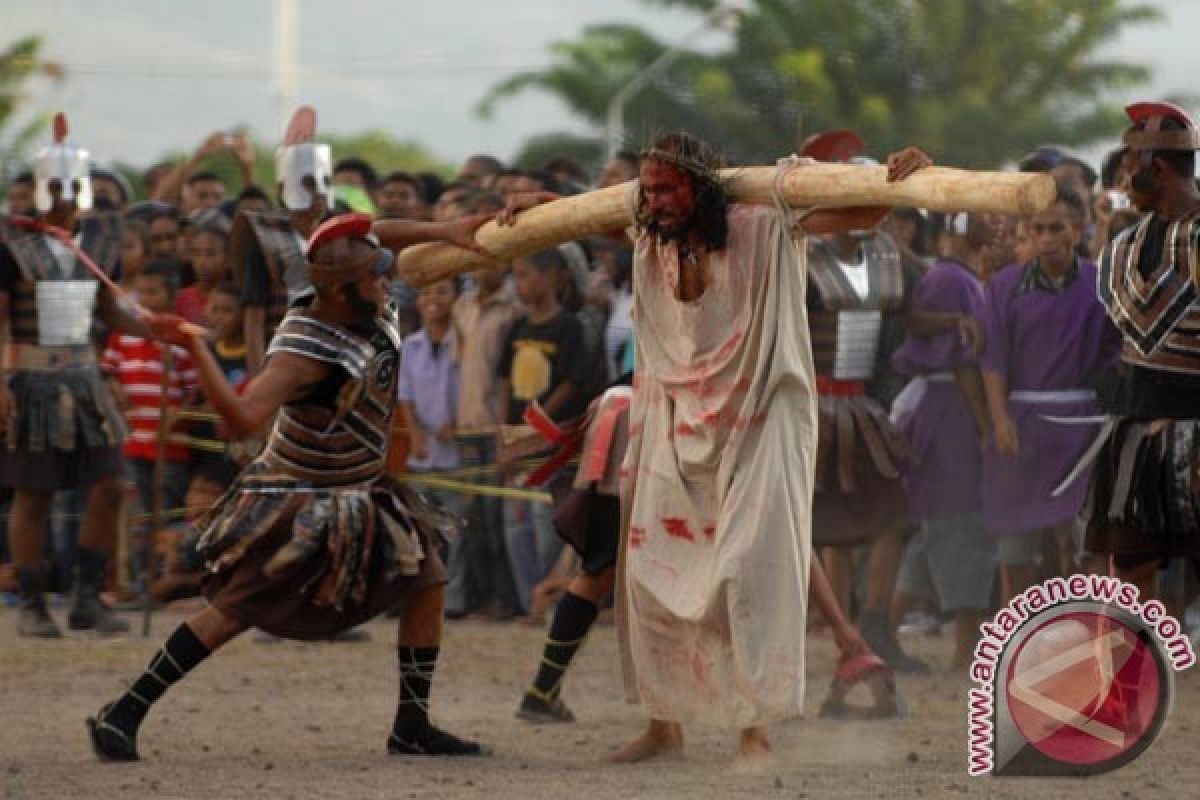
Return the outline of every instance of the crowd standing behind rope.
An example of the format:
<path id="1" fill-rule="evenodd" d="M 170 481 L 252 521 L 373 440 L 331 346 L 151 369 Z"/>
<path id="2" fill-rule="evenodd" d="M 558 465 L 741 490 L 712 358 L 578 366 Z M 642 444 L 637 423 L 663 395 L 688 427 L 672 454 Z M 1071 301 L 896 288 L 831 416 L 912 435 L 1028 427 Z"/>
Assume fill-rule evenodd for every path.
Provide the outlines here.
<path id="1" fill-rule="evenodd" d="M 1166 600 L 1179 618 L 1193 595 L 1198 538 L 1178 524 L 1182 506 L 1196 507 L 1195 486 L 1156 487 L 1172 470 L 1144 466 L 1152 447 L 1195 435 L 1195 348 L 1197 302 L 1153 303 L 1128 282 L 1169 284 L 1175 300 L 1196 292 L 1188 263 L 1160 266 L 1166 252 L 1191 253 L 1170 221 L 1193 217 L 1200 203 L 1191 170 L 1200 135 L 1186 111 L 1167 104 L 1140 104 L 1129 111 L 1133 126 L 1099 171 L 1059 147 L 1039 146 L 1018 167 L 1054 176 L 1059 193 L 1051 209 L 1028 218 L 895 208 L 875 227 L 807 237 L 808 315 L 819 399 L 812 542 L 839 606 L 857 619 L 868 647 L 900 673 L 925 673 L 930 667 L 902 651 L 895 632 L 914 612 L 934 626 L 953 620 L 960 630 L 954 665 L 965 665 L 981 615 L 1046 575 L 1114 569 Z M 637 178 L 640 154 L 620 152 L 594 176 L 570 158 L 557 157 L 536 169 L 512 169 L 488 154 L 469 157 L 453 180 L 334 155 L 316 139 L 315 117 L 296 115 L 277 156 L 275 186 L 253 185 L 254 148 L 243 134 L 212 133 L 187 160 L 146 171 L 146 198 L 137 198 L 120 172 L 90 162 L 59 119 L 53 142 L 9 185 L 0 227 L 0 297 L 4 298 L 5 353 L 0 384 L 0 472 L 7 536 L 0 536 L 0 588 L 23 637 L 58 638 L 54 598 L 71 595 L 68 627 L 121 635 L 129 628 L 120 612 L 200 596 L 205 567 L 194 523 L 261 451 L 264 430 L 237 436 L 210 407 L 187 349 L 154 343 L 150 314 L 169 311 L 208 330 L 208 351 L 235 391 L 266 368 L 272 339 L 289 309 L 312 292 L 305 244 L 324 219 L 355 210 L 378 219 L 447 222 L 501 210 L 521 195 L 550 199 Z M 415 290 L 393 273 L 389 278 L 401 357 L 389 465 L 462 526 L 446 547 L 446 618 L 541 623 L 561 597 L 542 666 L 519 711 L 534 722 L 572 719 L 559 695 L 563 673 L 608 598 L 617 545 L 563 548 L 563 504 L 584 487 L 568 465 L 527 484 L 553 446 L 511 446 L 531 404 L 554 425 L 572 425 L 606 389 L 634 371 L 634 237 L 615 231 Z M 801 154 L 825 161 L 862 161 L 867 145 L 849 131 L 812 136 Z M 224 149 L 242 166 L 243 184 L 236 187 L 198 165 Z M 589 513 L 618 526 L 615 492 L 601 502 L 592 488 Z M 347 636 L 338 624 L 319 635 Z"/>

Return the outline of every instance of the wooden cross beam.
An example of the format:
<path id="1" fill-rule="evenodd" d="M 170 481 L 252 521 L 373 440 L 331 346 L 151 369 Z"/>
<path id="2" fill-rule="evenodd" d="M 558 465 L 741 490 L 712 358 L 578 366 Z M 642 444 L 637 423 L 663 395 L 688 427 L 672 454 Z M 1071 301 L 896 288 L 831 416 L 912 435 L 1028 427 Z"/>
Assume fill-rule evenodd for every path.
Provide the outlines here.
<path id="1" fill-rule="evenodd" d="M 1056 192 L 1054 180 L 1047 174 L 969 171 L 937 166 L 926 167 L 901 182 L 887 182 L 887 167 L 821 163 L 799 166 L 786 172 L 779 184 L 783 199 L 793 208 L 833 208 L 857 206 L 907 206 L 945 212 L 994 212 L 1025 215 L 1040 212 L 1052 205 Z M 494 262 L 504 262 L 567 242 L 626 228 L 633 222 L 631 212 L 636 190 L 636 180 L 619 185 L 561 199 L 522 212 L 512 227 L 489 222 L 476 233 L 476 240 L 494 256 Z M 414 288 L 484 266 L 490 262 L 484 256 L 449 245 L 432 242 L 407 248 L 398 257 L 398 273 Z M 764 204 L 773 203 L 777 167 L 728 169 L 722 172 L 732 202 Z"/>

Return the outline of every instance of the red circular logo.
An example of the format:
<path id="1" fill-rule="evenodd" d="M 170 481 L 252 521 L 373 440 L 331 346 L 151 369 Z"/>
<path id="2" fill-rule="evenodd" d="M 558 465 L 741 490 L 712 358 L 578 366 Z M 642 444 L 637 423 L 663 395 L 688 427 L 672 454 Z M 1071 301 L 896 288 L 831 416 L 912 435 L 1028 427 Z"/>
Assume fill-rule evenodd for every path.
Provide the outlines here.
<path id="1" fill-rule="evenodd" d="M 1157 733 L 1163 717 L 1165 697 L 1161 665 L 1148 635 L 1111 616 L 1091 611 L 1076 611 L 1053 617 L 1036 628 L 1023 640 L 1009 664 L 1005 685 L 1011 718 L 1025 740 L 1034 748 L 1057 762 L 1074 765 L 1100 765 L 1139 753 Z"/>

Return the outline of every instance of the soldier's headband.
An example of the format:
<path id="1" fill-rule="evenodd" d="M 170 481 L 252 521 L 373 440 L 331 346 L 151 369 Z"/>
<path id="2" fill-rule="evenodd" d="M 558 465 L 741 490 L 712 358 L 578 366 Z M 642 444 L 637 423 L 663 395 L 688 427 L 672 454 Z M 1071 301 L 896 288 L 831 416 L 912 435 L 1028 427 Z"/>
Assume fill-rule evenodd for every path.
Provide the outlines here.
<path id="1" fill-rule="evenodd" d="M 1200 150 L 1200 130 L 1195 129 L 1181 130 L 1150 130 L 1149 126 L 1154 124 L 1152 119 L 1145 130 L 1128 130 L 1123 137 L 1123 143 L 1132 150 L 1141 151 L 1173 150 L 1180 151 L 1189 151 Z"/>

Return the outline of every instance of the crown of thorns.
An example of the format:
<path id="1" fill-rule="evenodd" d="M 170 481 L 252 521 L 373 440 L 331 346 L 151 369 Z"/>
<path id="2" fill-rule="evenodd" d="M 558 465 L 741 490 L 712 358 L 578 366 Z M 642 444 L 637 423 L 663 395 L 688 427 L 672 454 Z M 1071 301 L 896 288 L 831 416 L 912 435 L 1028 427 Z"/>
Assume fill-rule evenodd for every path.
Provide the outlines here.
<path id="1" fill-rule="evenodd" d="M 708 184 L 715 186 L 725 185 L 718 170 L 721 164 L 711 164 L 700 160 L 700 158 L 672 150 L 666 150 L 653 145 L 641 151 L 638 157 L 642 161 L 660 161 L 683 170 Z"/>

